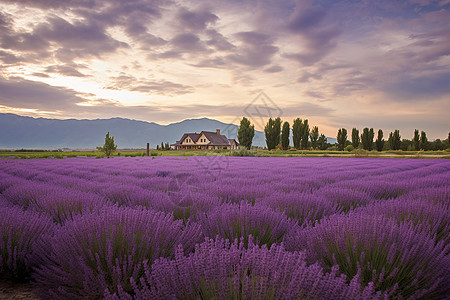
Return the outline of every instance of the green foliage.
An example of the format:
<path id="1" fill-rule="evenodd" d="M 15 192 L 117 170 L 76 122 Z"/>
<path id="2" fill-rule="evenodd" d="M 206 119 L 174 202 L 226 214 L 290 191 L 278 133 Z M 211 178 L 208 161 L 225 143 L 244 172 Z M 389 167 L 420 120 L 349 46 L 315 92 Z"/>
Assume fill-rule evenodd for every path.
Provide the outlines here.
<path id="1" fill-rule="evenodd" d="M 428 150 L 428 140 L 425 132 L 423 131 L 421 131 L 419 145 L 420 145 L 420 149 L 425 150 L 425 151 Z"/>
<path id="2" fill-rule="evenodd" d="M 317 143 L 319 136 L 319 130 L 317 126 L 314 126 L 312 130 L 311 131 L 310 135 L 311 145 L 313 149 L 316 149 L 317 147 Z"/>
<path id="3" fill-rule="evenodd" d="M 166 151 L 170 150 L 170 146 L 168 142 L 164 143 L 165 142 L 161 142 L 161 145 L 157 145 L 156 148 L 156 150 Z"/>
<path id="4" fill-rule="evenodd" d="M 243 117 L 243 118 L 240 123 L 240 126 L 238 130 L 238 140 L 241 146 L 245 146 L 247 150 L 250 150 L 254 136 L 255 132 L 254 127 L 247 118 Z"/>
<path id="5" fill-rule="evenodd" d="M 290 130 L 290 126 L 288 122 L 284 122 L 282 129 L 281 140 L 282 149 L 284 150 L 288 150 L 289 148 L 289 140 Z"/>
<path id="6" fill-rule="evenodd" d="M 343 151 L 345 146 L 345 144 L 347 140 L 347 130 L 344 128 L 342 128 L 338 130 L 337 139 L 338 146 L 338 150 Z"/>
<path id="7" fill-rule="evenodd" d="M 239 150 L 234 150 L 231 152 L 231 156 L 237 156 L 241 157 L 252 156 L 256 156 L 256 153 L 252 151 L 246 149 L 248 148 L 244 147 L 240 147 Z"/>
<path id="8" fill-rule="evenodd" d="M 299 118 L 298 118 L 294 120 L 293 125 L 293 137 L 294 147 L 297 149 L 307 149 L 308 147 L 308 143 L 310 132 L 308 121 L 309 120 L 305 120 L 303 121 Z"/>
<path id="9" fill-rule="evenodd" d="M 265 132 L 266 142 L 268 150 L 271 150 L 277 148 L 277 147 L 280 143 L 281 124 L 281 120 L 280 117 L 278 117 L 275 119 L 270 118 L 264 129 Z"/>
<path id="10" fill-rule="evenodd" d="M 302 120 L 299 118 L 298 118 L 293 121 L 293 129 L 292 127 L 293 133 L 293 138 L 294 148 L 299 149 L 300 149 L 300 147 L 302 136 Z"/>
<path id="11" fill-rule="evenodd" d="M 358 148 L 358 147 L 360 143 L 359 130 L 357 128 L 353 128 L 352 131 L 352 145 L 354 148 Z"/>
<path id="12" fill-rule="evenodd" d="M 106 134 L 104 146 L 100 147 L 97 147 L 98 150 L 104 153 L 109 158 L 113 152 L 117 149 L 117 145 L 115 145 L 113 136 L 110 137 L 109 132 Z"/>
<path id="13" fill-rule="evenodd" d="M 377 150 L 378 151 L 382 151 L 384 146 L 383 132 L 380 128 L 378 131 L 378 133 L 377 140 L 375 142 Z"/>
<path id="14" fill-rule="evenodd" d="M 361 137 L 361 142 L 363 146 L 363 149 L 366 150 L 371 151 L 373 148 L 373 144 L 374 132 L 373 128 L 364 128 Z"/>
<path id="15" fill-rule="evenodd" d="M 354 150 L 354 149 L 353 145 L 348 145 L 345 147 L 345 151 L 346 151 L 350 152 Z"/>
<path id="16" fill-rule="evenodd" d="M 369 151 L 363 149 L 357 148 L 359 149 L 355 149 L 351 152 L 353 153 L 355 157 L 368 157 L 369 155 Z"/>
<path id="17" fill-rule="evenodd" d="M 308 140 L 310 131 L 308 121 L 307 119 L 303 121 L 302 132 L 301 148 L 303 149 L 307 149 L 308 147 Z"/>
<path id="18" fill-rule="evenodd" d="M 420 150 L 420 140 L 419 131 L 420 130 L 416 129 L 414 131 L 413 141 L 412 139 L 413 145 L 413 150 L 418 151 Z"/>
<path id="19" fill-rule="evenodd" d="M 390 149 L 395 150 L 399 150 L 401 147 L 401 137 L 399 133 L 399 130 L 394 130 L 394 132 L 391 132 L 389 136 L 388 142 Z"/>
<path id="20" fill-rule="evenodd" d="M 321 134 L 318 139 L 318 149 L 321 150 L 326 150 L 327 148 L 327 139 L 324 134 Z"/>

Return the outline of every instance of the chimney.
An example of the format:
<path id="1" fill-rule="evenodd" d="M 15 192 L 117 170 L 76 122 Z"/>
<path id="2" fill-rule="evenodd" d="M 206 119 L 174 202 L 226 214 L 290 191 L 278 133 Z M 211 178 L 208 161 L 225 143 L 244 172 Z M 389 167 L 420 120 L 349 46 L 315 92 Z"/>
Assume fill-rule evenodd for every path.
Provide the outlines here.
<path id="1" fill-rule="evenodd" d="M 216 129 L 216 134 L 220 135 L 220 129 Z"/>

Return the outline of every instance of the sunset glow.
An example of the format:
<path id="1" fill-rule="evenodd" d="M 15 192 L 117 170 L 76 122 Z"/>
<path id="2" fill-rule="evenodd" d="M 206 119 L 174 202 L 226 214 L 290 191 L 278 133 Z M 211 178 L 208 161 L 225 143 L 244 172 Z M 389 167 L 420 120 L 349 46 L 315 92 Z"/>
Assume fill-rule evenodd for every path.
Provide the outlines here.
<path id="1" fill-rule="evenodd" d="M 337 128 L 368 127 L 390 131 L 398 128 L 406 138 L 411 138 L 415 128 L 426 131 L 431 139 L 446 138 L 449 130 L 448 113 L 450 107 L 450 2 L 441 0 L 379 1 L 270 1 L 166 1 L 160 0 L 106 1 L 88 0 L 84 1 L 4 0 L 0 2 L 0 111 L 35 117 L 90 119 L 120 117 L 167 124 L 185 119 L 205 117 L 238 124 L 237 119 L 246 115 L 244 109 L 263 90 L 280 109 L 282 119 L 290 122 L 297 117 L 306 118 L 328 136 L 335 137 Z M 264 129 L 256 124 L 257 131 Z"/>

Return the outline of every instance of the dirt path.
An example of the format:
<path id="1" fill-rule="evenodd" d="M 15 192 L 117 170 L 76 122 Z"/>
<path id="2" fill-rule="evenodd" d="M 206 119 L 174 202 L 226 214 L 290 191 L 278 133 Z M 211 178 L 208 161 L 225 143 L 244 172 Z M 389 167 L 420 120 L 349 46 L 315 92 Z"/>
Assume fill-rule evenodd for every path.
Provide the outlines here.
<path id="1" fill-rule="evenodd" d="M 1 280 L 0 283 L 0 300 L 26 299 L 29 300 L 37 300 L 41 299 L 39 298 L 33 294 L 31 284 L 27 283 L 16 283 L 8 281 L 5 281 Z"/>

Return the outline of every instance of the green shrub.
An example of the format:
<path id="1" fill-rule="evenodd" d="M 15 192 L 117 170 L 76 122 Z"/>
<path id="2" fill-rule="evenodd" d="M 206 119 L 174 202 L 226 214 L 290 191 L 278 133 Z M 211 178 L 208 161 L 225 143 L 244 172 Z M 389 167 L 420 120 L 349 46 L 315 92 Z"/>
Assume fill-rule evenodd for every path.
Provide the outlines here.
<path id="1" fill-rule="evenodd" d="M 352 152 L 354 150 L 354 146 L 353 145 L 349 145 L 345 147 L 345 151 Z"/>
<path id="2" fill-rule="evenodd" d="M 351 152 L 356 156 L 354 157 L 368 157 L 369 153 L 369 151 L 363 149 L 357 148 L 359 149 L 355 149 Z"/>

